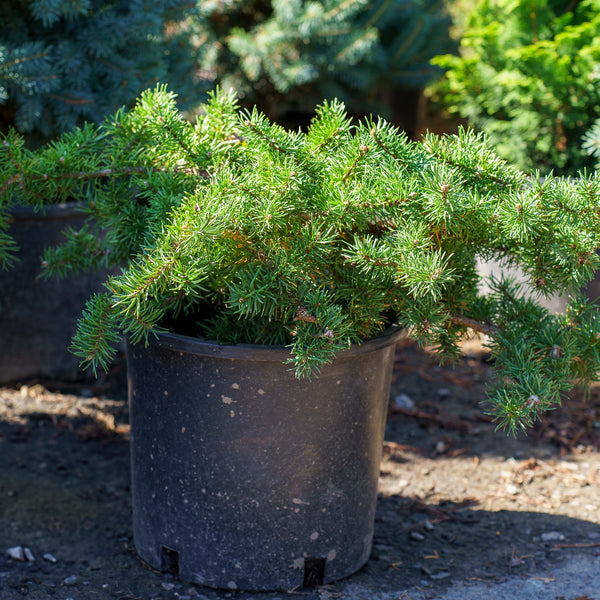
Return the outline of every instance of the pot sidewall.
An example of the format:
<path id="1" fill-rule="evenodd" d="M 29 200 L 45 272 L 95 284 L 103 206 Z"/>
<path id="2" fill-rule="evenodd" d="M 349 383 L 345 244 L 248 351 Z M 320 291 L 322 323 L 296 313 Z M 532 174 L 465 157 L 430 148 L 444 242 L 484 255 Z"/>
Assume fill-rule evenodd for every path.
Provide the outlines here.
<path id="1" fill-rule="evenodd" d="M 384 339 L 371 341 L 341 353 L 312 380 L 296 379 L 282 360 L 282 348 L 239 346 L 240 359 L 230 355 L 235 346 L 221 346 L 183 337 L 177 350 L 178 336 L 164 336 L 147 346 L 127 347 L 131 431 L 133 512 L 135 545 L 141 557 L 155 568 L 166 569 L 165 557 L 176 555 L 180 578 L 212 587 L 251 590 L 290 589 L 304 584 L 308 566 L 317 564 L 317 579 L 327 583 L 353 573 L 367 561 L 371 550 L 379 472 L 395 345 L 401 334 L 397 331 Z"/>

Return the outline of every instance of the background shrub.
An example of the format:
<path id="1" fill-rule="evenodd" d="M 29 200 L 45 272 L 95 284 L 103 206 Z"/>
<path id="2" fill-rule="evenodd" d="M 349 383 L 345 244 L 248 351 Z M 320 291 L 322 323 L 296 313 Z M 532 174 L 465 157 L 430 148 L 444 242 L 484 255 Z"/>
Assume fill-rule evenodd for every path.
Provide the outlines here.
<path id="1" fill-rule="evenodd" d="M 124 104 L 130 106 L 141 92 L 159 81 L 169 81 L 178 92 L 182 103 L 191 101 L 207 84 L 195 75 L 195 50 L 171 25 L 189 14 L 190 3 L 179 0 L 48 0 L 3 0 L 0 12 L 0 127 L 4 132 L 11 125 L 27 135 L 29 141 L 43 141 L 86 121 L 98 122 Z"/>
<path id="2" fill-rule="evenodd" d="M 337 98 L 345 102 L 351 112 L 360 115 L 376 112 L 391 115 L 396 105 L 405 105 L 404 96 L 411 90 L 419 89 L 442 71 L 429 62 L 436 54 L 451 51 L 456 45 L 448 33 L 452 20 L 442 0 L 324 0 L 319 2 L 302 0 L 250 0 L 246 2 L 216 0 L 199 3 L 199 10 L 180 25 L 198 44 L 202 76 L 214 83 L 235 90 L 242 104 L 247 106 L 256 104 L 268 117 L 294 125 L 294 113 L 307 116 L 322 99 Z"/>
<path id="3" fill-rule="evenodd" d="M 527 171 L 538 169 L 543 173 L 575 174 L 578 170 L 592 165 L 593 161 L 582 147 L 582 137 L 600 113 L 600 0 L 588 0 L 568 3 L 555 1 L 541 3 L 534 0 L 487 0 L 483 2 L 474 2 L 460 43 L 460 55 L 438 56 L 433 63 L 447 70 L 445 76 L 433 90 L 434 95 L 441 98 L 450 111 L 468 119 L 469 124 L 479 130 L 485 131 L 501 156 Z"/>

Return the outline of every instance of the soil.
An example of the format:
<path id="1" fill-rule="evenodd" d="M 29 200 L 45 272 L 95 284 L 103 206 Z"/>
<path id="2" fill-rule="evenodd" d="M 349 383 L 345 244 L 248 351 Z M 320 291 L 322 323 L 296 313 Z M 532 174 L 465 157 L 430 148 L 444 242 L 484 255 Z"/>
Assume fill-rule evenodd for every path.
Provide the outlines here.
<path id="1" fill-rule="evenodd" d="M 600 568 L 600 389 L 593 389 L 590 399 L 576 391 L 564 407 L 549 414 L 525 436 L 509 437 L 486 418 L 481 406 L 490 372 L 484 347 L 477 340 L 463 344 L 466 356 L 453 366 L 439 366 L 432 353 L 407 341 L 398 345 L 383 458 L 372 557 L 358 573 L 333 585 L 272 593 L 217 591 L 180 581 L 174 575 L 157 573 L 138 559 L 133 546 L 130 507 L 127 393 L 123 360 L 103 379 L 70 384 L 48 381 L 23 381 L 0 389 L 0 599 L 9 600 L 33 599 L 214 600 L 222 598 L 264 600 L 351 598 L 421 599 L 442 597 L 452 585 L 485 582 L 501 587 L 503 581 L 545 573 L 549 579 L 571 560 L 594 561 Z M 599 588 L 567 597 L 562 600 L 591 600 L 600 596 Z M 29 549 L 36 560 L 15 559 L 18 547 Z"/>

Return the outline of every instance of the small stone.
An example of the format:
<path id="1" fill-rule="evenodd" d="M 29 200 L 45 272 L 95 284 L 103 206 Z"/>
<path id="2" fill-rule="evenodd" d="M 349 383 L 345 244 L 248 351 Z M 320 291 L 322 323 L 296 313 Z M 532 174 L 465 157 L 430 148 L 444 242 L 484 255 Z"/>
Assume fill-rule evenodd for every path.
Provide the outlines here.
<path id="1" fill-rule="evenodd" d="M 407 394 L 401 393 L 394 398 L 394 404 L 397 408 L 406 409 L 413 409 L 415 406 L 415 401 L 409 396 Z"/>
<path id="2" fill-rule="evenodd" d="M 437 393 L 440 398 L 446 398 L 452 394 L 448 388 L 439 388 Z"/>
<path id="3" fill-rule="evenodd" d="M 452 573 L 445 571 L 443 571 L 430 575 L 431 579 L 438 580 L 444 579 L 450 577 Z"/>
<path id="4" fill-rule="evenodd" d="M 425 540 L 425 536 L 419 532 L 415 531 L 412 531 L 410 535 L 411 539 L 415 540 L 416 541 L 423 541 Z"/>
<path id="5" fill-rule="evenodd" d="M 35 557 L 32 551 L 27 547 L 26 546 L 23 550 L 26 560 L 31 562 L 35 562 Z"/>
<path id="6" fill-rule="evenodd" d="M 77 576 L 76 575 L 72 575 L 64 579 L 63 583 L 66 585 L 71 586 L 75 585 L 79 580 Z"/>
<path id="7" fill-rule="evenodd" d="M 161 585 L 165 590 L 170 591 L 174 589 L 175 588 L 175 584 L 171 583 L 167 583 L 163 582 Z"/>
<path id="8" fill-rule="evenodd" d="M 562 533 L 555 531 L 550 531 L 552 532 L 548 532 L 541 534 L 541 540 L 545 542 L 554 541 L 561 541 L 565 539 L 564 535 Z"/>
<path id="9" fill-rule="evenodd" d="M 438 440 L 435 447 L 435 451 L 437 454 L 441 454 L 445 453 L 449 446 L 448 445 L 445 441 L 441 440 Z"/>
<path id="10" fill-rule="evenodd" d="M 12 559 L 20 561 L 24 561 L 26 560 L 24 550 L 22 546 L 17 546 L 6 549 L 6 552 Z"/>
<path id="11" fill-rule="evenodd" d="M 433 530 L 434 528 L 434 526 L 429 519 L 426 519 L 423 523 L 424 528 L 429 531 Z"/>
<path id="12" fill-rule="evenodd" d="M 50 553 L 46 553 L 43 555 L 43 559 L 51 563 L 57 563 L 57 559 L 51 554 Z"/>

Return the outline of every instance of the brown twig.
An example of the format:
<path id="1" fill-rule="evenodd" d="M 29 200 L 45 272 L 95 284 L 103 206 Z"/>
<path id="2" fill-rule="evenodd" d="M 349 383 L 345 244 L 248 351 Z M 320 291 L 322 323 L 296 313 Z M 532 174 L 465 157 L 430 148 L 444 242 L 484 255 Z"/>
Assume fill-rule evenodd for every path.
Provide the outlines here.
<path id="1" fill-rule="evenodd" d="M 473 330 L 486 335 L 492 335 L 497 332 L 497 328 L 493 326 L 482 323 L 471 318 L 460 315 L 456 315 L 451 317 L 451 323 L 458 326 L 467 327 Z"/>

